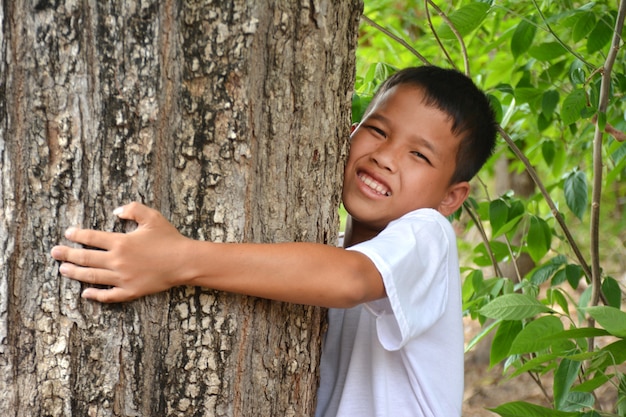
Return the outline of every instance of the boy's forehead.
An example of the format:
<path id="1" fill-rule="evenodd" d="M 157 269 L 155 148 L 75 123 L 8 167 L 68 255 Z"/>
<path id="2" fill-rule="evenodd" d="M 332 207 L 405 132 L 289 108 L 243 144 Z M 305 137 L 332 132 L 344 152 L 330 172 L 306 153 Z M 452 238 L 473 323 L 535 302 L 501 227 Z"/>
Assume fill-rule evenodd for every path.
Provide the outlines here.
<path id="1" fill-rule="evenodd" d="M 451 125 L 453 120 L 452 116 L 443 110 L 434 103 L 428 101 L 423 89 L 418 86 L 406 84 L 398 84 L 386 90 L 374 98 L 374 100 L 370 105 L 369 111 L 364 115 L 364 119 L 372 117 L 379 118 L 391 118 L 402 115 L 408 120 L 404 121 L 411 121 L 410 117 L 412 112 L 419 112 L 425 109 L 433 109 L 444 115 L 445 120 Z M 451 134 L 455 135 L 451 130 Z"/>
<path id="2" fill-rule="evenodd" d="M 402 95 L 405 99 L 409 98 L 415 104 L 425 104 L 425 96 L 422 88 L 416 86 L 403 84 L 399 84 L 389 88 L 375 96 L 370 106 L 370 111 L 367 113 L 372 113 L 383 108 L 393 102 Z"/>
<path id="3" fill-rule="evenodd" d="M 453 117 L 433 103 L 429 102 L 426 97 L 423 88 L 415 85 L 405 84 L 398 84 L 382 92 L 374 98 L 375 102 L 370 106 L 370 110 L 362 120 L 378 120 L 390 124 L 397 123 L 415 127 L 415 135 L 420 136 L 428 131 L 437 124 L 439 134 L 437 137 L 441 138 L 440 134 L 444 131 L 446 136 L 454 139 L 456 151 L 460 145 L 462 135 L 458 132 L 454 132 L 453 127 Z M 426 126 L 420 114 L 425 111 L 429 113 L 434 110 L 443 116 L 443 123 L 438 123 L 436 118 L 429 118 Z M 431 140 L 437 141 L 433 136 Z"/>

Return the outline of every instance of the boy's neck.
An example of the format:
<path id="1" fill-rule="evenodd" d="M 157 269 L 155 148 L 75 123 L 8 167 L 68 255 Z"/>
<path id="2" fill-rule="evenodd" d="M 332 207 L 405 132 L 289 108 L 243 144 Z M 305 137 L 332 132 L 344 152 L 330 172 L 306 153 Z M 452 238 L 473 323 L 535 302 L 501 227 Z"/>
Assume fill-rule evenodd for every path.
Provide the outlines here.
<path id="1" fill-rule="evenodd" d="M 346 248 L 371 239 L 375 237 L 381 231 L 379 230 L 370 228 L 363 224 L 355 220 L 348 214 L 346 221 L 346 226 L 344 236 L 343 247 Z"/>

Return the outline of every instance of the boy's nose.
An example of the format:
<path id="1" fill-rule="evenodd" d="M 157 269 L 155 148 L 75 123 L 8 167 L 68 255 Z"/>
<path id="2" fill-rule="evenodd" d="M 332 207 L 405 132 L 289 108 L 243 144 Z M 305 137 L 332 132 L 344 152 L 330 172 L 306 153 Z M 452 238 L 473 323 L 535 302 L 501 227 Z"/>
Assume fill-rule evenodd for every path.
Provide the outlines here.
<path id="1" fill-rule="evenodd" d="M 395 172 L 397 163 L 397 151 L 388 142 L 380 145 L 372 154 L 372 160 L 381 168 L 387 170 L 391 172 Z"/>

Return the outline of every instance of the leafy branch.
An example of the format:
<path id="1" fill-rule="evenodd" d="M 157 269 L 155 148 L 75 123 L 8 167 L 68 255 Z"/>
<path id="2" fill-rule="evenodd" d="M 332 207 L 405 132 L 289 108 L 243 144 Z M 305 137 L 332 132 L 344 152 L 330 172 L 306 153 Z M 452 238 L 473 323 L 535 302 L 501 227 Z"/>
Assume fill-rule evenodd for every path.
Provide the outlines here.
<path id="1" fill-rule="evenodd" d="M 436 0 L 422 0 L 423 10 L 399 15 L 396 11 L 400 4 L 395 0 L 367 0 L 365 5 L 376 3 L 377 24 L 365 16 L 363 21 L 380 33 L 385 41 L 368 38 L 370 56 L 386 57 L 358 81 L 375 88 L 377 76 L 388 74 L 388 70 L 412 64 L 399 62 L 410 52 L 422 62 L 449 65 L 463 61 L 467 76 L 472 69 L 502 118 L 498 131 L 504 142 L 497 152 L 512 152 L 519 173 L 525 171 L 534 185 L 529 196 L 522 193 L 505 193 L 492 199 L 486 189 L 483 201 L 470 200 L 463 205 L 479 235 L 474 252 L 463 286 L 463 304 L 468 315 L 484 324 L 480 333 L 467 345 L 469 350 L 489 333 L 494 333 L 489 364 L 505 363 L 504 369 L 514 378 L 528 372 L 553 407 L 547 408 L 517 400 L 491 409 L 502 416 L 547 417 L 588 417 L 597 415 L 626 416 L 626 352 L 626 312 L 621 310 L 622 289 L 608 269 L 600 266 L 609 256 L 600 250 L 600 233 L 624 229 L 621 216 L 603 216 L 601 207 L 619 199 L 625 190 L 626 152 L 624 125 L 626 78 L 622 36 L 626 12 L 625 0 L 617 2 L 519 2 L 512 0 L 451 1 L 448 15 L 435 4 Z M 396 34 L 411 30 L 432 35 L 420 38 L 419 50 Z M 614 409 L 606 412 L 598 401 L 605 389 L 615 391 Z M 505 279 L 499 263 L 504 260 L 512 261 L 520 281 Z M 521 253 L 530 255 L 532 268 L 518 269 Z M 566 221 L 563 202 L 580 222 Z M 589 233 L 579 230 L 589 211 Z M 564 245 L 568 256 L 552 244 L 557 237 Z M 542 382 L 550 372 L 554 378 L 550 390 Z M 594 339 L 608 336 L 608 343 L 596 346 Z M 493 277 L 483 277 L 484 268 L 493 267 Z M 488 162 L 487 173 L 498 170 L 494 162 Z M 582 277 L 590 284 L 581 292 L 579 286 Z M 603 191 L 612 183 L 617 193 Z M 519 244 L 511 244 L 518 235 L 524 236 Z M 612 250 L 624 252 L 619 244 Z M 426 28 L 415 28 L 421 21 Z M 612 167 L 606 174 L 604 164 Z"/>

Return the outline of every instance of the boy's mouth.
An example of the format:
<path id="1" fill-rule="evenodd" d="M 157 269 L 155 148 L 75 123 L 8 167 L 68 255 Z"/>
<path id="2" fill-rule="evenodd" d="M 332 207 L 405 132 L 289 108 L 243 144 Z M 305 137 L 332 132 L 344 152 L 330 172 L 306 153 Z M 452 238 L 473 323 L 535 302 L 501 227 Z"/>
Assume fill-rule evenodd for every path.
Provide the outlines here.
<path id="1" fill-rule="evenodd" d="M 391 196 L 390 190 L 383 184 L 377 181 L 373 178 L 363 172 L 359 172 L 357 175 L 360 180 L 371 189 L 377 193 L 384 196 Z"/>

